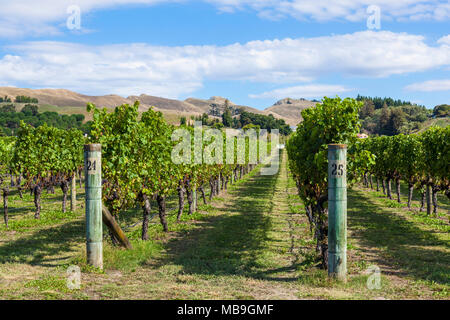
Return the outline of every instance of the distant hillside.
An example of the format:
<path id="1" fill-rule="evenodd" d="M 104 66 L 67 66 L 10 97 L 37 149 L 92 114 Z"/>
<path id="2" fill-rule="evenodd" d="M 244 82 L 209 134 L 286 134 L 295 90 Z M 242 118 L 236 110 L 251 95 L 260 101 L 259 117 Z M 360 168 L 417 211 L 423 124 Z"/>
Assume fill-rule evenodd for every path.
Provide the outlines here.
<path id="1" fill-rule="evenodd" d="M 117 95 L 95 96 L 88 96 L 64 89 L 26 89 L 10 87 L 0 87 L 0 96 L 4 96 L 6 95 L 12 98 L 23 95 L 24 96 L 29 96 L 38 99 L 40 104 L 45 104 L 57 106 L 86 106 L 87 102 L 91 102 L 106 107 L 112 107 L 128 102 L 128 100 Z"/>
<path id="2" fill-rule="evenodd" d="M 438 118 L 430 119 L 424 122 L 418 130 L 414 131 L 414 133 L 419 133 L 424 131 L 433 126 L 441 127 L 444 128 L 450 125 L 450 117 L 445 117 L 441 118 Z"/>
<path id="3" fill-rule="evenodd" d="M 274 117 L 284 119 L 290 126 L 295 126 L 302 120 L 301 115 L 301 111 L 307 108 L 315 106 L 317 102 L 313 102 L 308 100 L 302 99 L 296 99 L 286 98 L 276 102 L 273 106 L 265 109 L 266 112 L 274 115 Z"/>
<path id="4" fill-rule="evenodd" d="M 37 104 L 40 112 L 52 111 L 64 115 L 81 114 L 85 116 L 85 121 L 92 120 L 92 115 L 86 111 L 86 103 L 91 102 L 100 107 L 113 108 L 124 103 L 133 104 L 136 100 L 140 101 L 140 111 L 142 112 L 153 106 L 155 110 L 161 111 L 168 122 L 172 124 L 179 124 L 182 117 L 187 119 L 197 117 L 206 114 L 213 119 L 219 120 L 225 109 L 227 103 L 233 118 L 239 117 L 240 110 L 259 115 L 267 115 L 272 114 L 275 118 L 284 120 L 289 126 L 295 126 L 302 121 L 301 113 L 304 109 L 313 107 L 319 102 L 302 99 L 285 98 L 276 102 L 271 106 L 261 110 L 247 106 L 239 105 L 220 96 L 214 96 L 208 99 L 201 99 L 192 97 L 182 101 L 174 99 L 170 99 L 143 94 L 136 96 L 123 97 L 116 95 L 90 96 L 63 89 L 29 89 L 10 87 L 0 87 L 0 107 L 9 102 L 1 102 L 6 95 L 15 106 L 18 112 L 27 104 L 14 102 L 17 96 L 27 99 L 31 98 L 39 100 Z M 367 97 L 358 95 L 357 100 L 364 101 L 364 105 L 360 112 L 360 117 L 362 121 L 362 131 L 371 134 L 382 134 L 391 135 L 401 133 L 409 133 L 420 132 L 433 125 L 447 127 L 450 122 L 450 106 L 445 104 L 436 106 L 434 110 L 429 110 L 422 106 L 416 105 L 408 101 L 395 100 L 391 98 Z"/>
<path id="5" fill-rule="evenodd" d="M 388 106 L 385 102 L 381 108 L 376 109 L 372 100 L 365 100 L 364 104 L 359 113 L 360 118 L 362 122 L 362 132 L 374 135 L 386 135 L 390 136 L 402 133 L 409 134 L 423 131 L 432 126 L 436 126 L 445 127 L 449 125 L 450 121 L 450 117 L 445 113 L 446 109 L 446 105 L 438 106 L 433 110 L 428 109 L 423 106 L 409 104 L 396 106 Z"/>
<path id="6" fill-rule="evenodd" d="M 152 96 L 146 94 L 142 94 L 138 96 L 130 96 L 126 98 L 116 95 L 92 96 L 85 95 L 64 89 L 29 89 L 10 87 L 0 87 L 0 97 L 9 96 L 13 102 L 16 96 L 26 96 L 38 99 L 38 103 L 40 110 L 53 111 L 64 114 L 69 114 L 80 113 L 85 115 L 87 120 L 91 120 L 91 115 L 85 111 L 85 106 L 89 101 L 100 107 L 112 108 L 125 103 L 131 104 L 138 100 L 141 102 L 140 111 L 146 111 L 150 106 L 154 106 L 155 110 L 161 111 L 170 123 L 177 124 L 182 116 L 188 117 L 200 115 L 204 113 L 214 117 L 220 117 L 224 110 L 226 98 L 215 96 L 208 99 L 189 98 L 183 101 Z M 272 106 L 263 110 L 256 109 L 248 106 L 238 105 L 228 100 L 228 104 L 234 115 L 238 114 L 240 109 L 251 113 L 267 115 L 272 114 L 275 118 L 282 119 L 291 126 L 295 126 L 301 121 L 301 117 L 300 113 L 303 109 L 314 106 L 315 102 L 302 99 L 293 99 L 287 98 L 277 102 Z M 15 103 L 19 109 L 24 105 Z"/>
<path id="7" fill-rule="evenodd" d="M 203 112 L 202 110 L 193 104 L 183 101 L 176 100 L 157 97 L 144 94 L 139 95 L 141 96 L 130 96 L 126 99 L 131 103 L 137 100 L 144 106 L 148 108 L 150 106 L 155 106 L 156 110 L 167 111 L 184 112 L 198 114 Z"/>
<path id="8" fill-rule="evenodd" d="M 206 99 L 190 98 L 186 99 L 185 102 L 192 104 L 196 106 L 201 109 L 203 113 L 206 113 L 210 115 L 217 116 L 222 114 L 225 108 L 225 101 L 228 99 L 218 96 L 214 96 L 209 99 L 205 100 Z M 228 105 L 231 110 L 237 110 L 242 109 L 245 111 L 254 113 L 259 114 L 268 114 L 264 111 L 260 110 L 250 107 L 241 105 L 237 105 L 231 101 L 228 101 Z M 214 114 L 214 111 L 217 112 L 217 115 Z"/>

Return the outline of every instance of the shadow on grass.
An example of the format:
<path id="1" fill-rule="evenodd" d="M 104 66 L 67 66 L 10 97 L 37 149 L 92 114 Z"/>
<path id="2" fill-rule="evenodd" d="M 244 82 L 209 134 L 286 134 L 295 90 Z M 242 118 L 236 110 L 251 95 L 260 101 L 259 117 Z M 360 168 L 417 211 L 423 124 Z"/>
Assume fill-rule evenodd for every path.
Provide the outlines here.
<path id="1" fill-rule="evenodd" d="M 450 211 L 450 200 L 441 192 L 437 194 L 438 206 L 438 213 L 441 214 L 449 213 Z M 408 190 L 408 184 L 404 182 L 403 181 L 400 185 L 401 194 L 403 203 L 406 207 L 407 204 Z M 417 201 L 419 204 L 421 200 L 421 193 L 417 188 L 413 188 L 413 201 Z M 396 199 L 396 195 L 395 193 L 395 197 Z"/>
<path id="2" fill-rule="evenodd" d="M 117 220 L 119 224 L 122 228 L 127 229 L 131 225 L 141 225 L 143 218 L 143 211 L 140 203 L 134 207 L 127 210 L 119 213 L 119 216 Z M 166 198 L 166 215 L 171 214 L 174 210 L 178 210 L 178 195 L 172 194 Z M 151 214 L 151 221 L 159 221 L 158 214 L 158 205 L 156 200 L 152 199 L 150 202 Z M 184 210 L 187 212 L 188 205 L 185 197 L 185 206 Z"/>
<path id="3" fill-rule="evenodd" d="M 21 238 L 0 245 L 0 263 L 21 263 L 51 267 L 55 267 L 62 264 L 60 262 L 70 257 L 72 252 L 75 252 L 74 243 L 85 243 L 85 223 L 81 220 L 77 220 L 49 228 L 40 230 L 30 235 L 26 235 Z"/>
<path id="4" fill-rule="evenodd" d="M 231 275 L 251 277 L 258 279 L 292 281 L 297 279 L 281 278 L 271 278 L 270 274 L 285 271 L 289 268 L 277 268 L 270 264 L 270 259 L 263 259 L 267 253 L 267 241 L 275 242 L 267 235 L 272 228 L 271 219 L 264 213 L 271 212 L 273 204 L 271 200 L 275 191 L 275 186 L 278 175 L 268 176 L 256 175 L 241 183 L 231 192 L 240 195 L 222 207 L 215 209 L 224 214 L 212 216 L 203 221 L 201 227 L 190 231 L 180 239 L 175 239 L 169 242 L 166 246 L 167 255 L 155 263 L 159 266 L 166 264 L 174 264 L 182 266 L 182 273 L 210 276 Z M 236 213 L 230 216 L 228 212 Z M 293 270 L 297 266 L 292 266 Z"/>
<path id="5" fill-rule="evenodd" d="M 366 192 L 355 190 L 350 190 L 348 196 L 349 205 L 348 212 L 349 227 L 356 231 L 357 236 L 364 247 L 382 249 L 387 255 L 386 259 L 379 257 L 375 263 L 405 272 L 416 279 L 428 280 L 443 284 L 449 284 L 450 266 L 449 242 L 438 238 L 433 230 L 427 231 L 419 229 L 415 224 L 401 216 L 381 207 L 367 196 Z"/>

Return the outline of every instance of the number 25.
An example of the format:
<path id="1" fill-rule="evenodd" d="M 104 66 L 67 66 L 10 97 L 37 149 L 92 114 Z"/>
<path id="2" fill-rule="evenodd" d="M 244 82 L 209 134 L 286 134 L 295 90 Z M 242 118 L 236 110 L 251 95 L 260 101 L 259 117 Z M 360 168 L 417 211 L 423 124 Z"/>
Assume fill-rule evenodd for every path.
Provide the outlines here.
<path id="1" fill-rule="evenodd" d="M 332 164 L 332 170 L 331 174 L 334 176 L 342 176 L 344 173 L 344 165 L 342 164 L 336 165 L 338 164 Z"/>

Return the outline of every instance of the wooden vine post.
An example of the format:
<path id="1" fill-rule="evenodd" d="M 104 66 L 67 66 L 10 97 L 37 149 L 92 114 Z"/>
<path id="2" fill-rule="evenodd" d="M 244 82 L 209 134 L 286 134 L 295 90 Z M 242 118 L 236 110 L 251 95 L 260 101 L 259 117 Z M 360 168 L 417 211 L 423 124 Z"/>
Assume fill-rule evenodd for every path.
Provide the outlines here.
<path id="1" fill-rule="evenodd" d="M 347 258 L 346 254 L 347 248 L 347 183 L 346 178 L 347 172 L 346 160 L 347 146 L 343 144 L 329 144 L 328 147 L 328 273 L 330 277 L 334 277 L 342 281 L 346 281 L 347 271 Z"/>
<path id="2" fill-rule="evenodd" d="M 76 175 L 74 170 L 74 172 L 71 181 L 71 210 L 73 213 L 76 209 Z"/>
<path id="3" fill-rule="evenodd" d="M 102 227 L 102 189 L 101 166 L 101 144 L 88 144 L 84 146 L 84 158 L 85 178 L 86 202 L 85 206 L 86 214 L 86 234 L 87 256 L 87 263 L 95 267 L 102 269 L 103 265 L 102 238 L 103 234 Z"/>
<path id="4" fill-rule="evenodd" d="M 193 206 L 194 210 L 192 211 L 196 212 L 197 208 L 197 204 L 198 198 L 197 198 L 198 196 L 196 187 L 195 189 L 194 187 L 192 193 L 193 197 Z"/>

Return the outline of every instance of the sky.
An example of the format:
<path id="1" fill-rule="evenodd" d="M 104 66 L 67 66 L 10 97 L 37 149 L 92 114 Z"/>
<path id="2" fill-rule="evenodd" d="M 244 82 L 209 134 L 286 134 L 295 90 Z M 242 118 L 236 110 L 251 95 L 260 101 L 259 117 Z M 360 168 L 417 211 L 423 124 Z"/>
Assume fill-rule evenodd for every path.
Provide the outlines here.
<path id="1" fill-rule="evenodd" d="M 439 104 L 450 103 L 450 2 L 439 0 L 280 0 L 58 0 L 0 0 L 0 85 L 28 88 L 63 88 L 89 95 L 117 94 L 123 96 L 145 94 L 169 98 L 184 99 L 191 97 L 207 99 L 212 96 L 226 97 L 237 104 L 263 109 L 284 98 L 320 99 L 325 96 L 356 97 L 357 95 L 389 97 L 410 101 L 431 108 Z"/>

